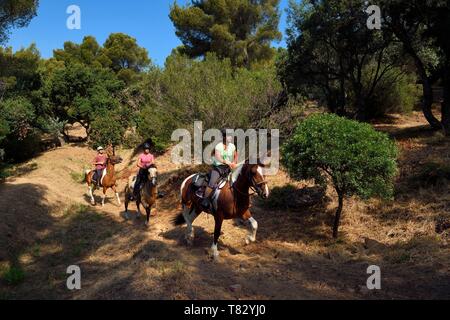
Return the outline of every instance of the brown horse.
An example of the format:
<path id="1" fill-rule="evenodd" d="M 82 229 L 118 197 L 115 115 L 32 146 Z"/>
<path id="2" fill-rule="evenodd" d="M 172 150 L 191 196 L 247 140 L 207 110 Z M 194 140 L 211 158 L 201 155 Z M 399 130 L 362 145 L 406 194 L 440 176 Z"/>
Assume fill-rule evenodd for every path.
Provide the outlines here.
<path id="1" fill-rule="evenodd" d="M 238 167 L 233 174 L 232 182 L 227 181 L 220 191 L 219 195 L 215 194 L 213 198 L 213 208 L 212 212 L 207 212 L 214 216 L 215 222 L 214 241 L 211 249 L 214 259 L 217 259 L 219 255 L 218 248 L 218 242 L 221 232 L 223 220 L 234 219 L 241 219 L 250 223 L 250 231 L 245 240 L 246 245 L 256 241 L 256 236 L 258 225 L 257 221 L 253 217 L 249 210 L 250 206 L 250 190 L 254 191 L 263 198 L 268 198 L 269 194 L 268 186 L 263 174 L 262 164 L 249 164 L 248 161 Z M 192 245 L 194 237 L 194 230 L 192 225 L 194 221 L 204 210 L 201 204 L 201 199 L 195 195 L 195 190 L 192 185 L 193 179 L 196 175 L 192 175 L 183 182 L 181 188 L 181 193 L 183 212 L 176 217 L 173 221 L 174 225 L 188 224 L 185 237 L 188 245 Z"/>
<path id="2" fill-rule="evenodd" d="M 114 155 L 108 151 L 107 154 L 108 155 L 105 172 L 101 178 L 101 186 L 103 189 L 103 193 L 102 206 L 106 205 L 105 204 L 106 194 L 107 190 L 111 188 L 114 192 L 116 196 L 119 206 L 121 203 L 119 195 L 117 191 L 117 187 L 115 173 L 115 165 L 120 164 L 123 160 L 122 158 Z M 93 194 L 97 186 L 93 182 L 93 177 L 95 170 L 87 170 L 85 173 L 85 180 L 88 186 L 88 193 L 91 199 L 91 204 L 94 205 L 96 204 Z"/>
<path id="3" fill-rule="evenodd" d="M 138 212 L 137 214 L 138 218 L 141 215 L 140 206 L 141 203 L 144 207 L 147 215 L 146 223 L 145 223 L 148 227 L 150 218 L 151 210 L 152 206 L 156 203 L 157 195 L 157 170 L 156 166 L 153 166 L 148 169 L 148 178 L 141 190 L 139 199 L 135 199 Z M 131 177 L 125 189 L 125 214 L 128 220 L 129 219 L 128 208 L 130 202 L 130 198 L 133 194 L 133 190 L 136 179 L 136 177 Z"/>

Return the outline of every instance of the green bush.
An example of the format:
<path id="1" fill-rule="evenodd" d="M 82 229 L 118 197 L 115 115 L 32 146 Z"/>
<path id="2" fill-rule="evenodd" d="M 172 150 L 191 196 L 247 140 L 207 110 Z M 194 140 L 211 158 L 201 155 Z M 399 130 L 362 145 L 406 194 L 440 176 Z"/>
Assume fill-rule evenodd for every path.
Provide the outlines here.
<path id="1" fill-rule="evenodd" d="M 212 54 L 208 54 L 204 61 L 193 60 L 178 54 L 174 54 L 168 58 L 164 69 L 155 68 L 149 71 L 140 87 L 144 102 L 138 118 L 137 128 L 139 135 L 145 139 L 149 138 L 157 144 L 163 147 L 169 143 L 172 132 L 178 128 L 192 128 L 194 121 L 202 121 L 204 129 L 228 127 L 246 129 L 253 126 L 257 120 L 270 113 L 272 106 L 270 102 L 282 91 L 282 87 L 276 76 L 275 69 L 270 67 L 250 70 L 233 68 L 229 59 L 221 60 Z"/>
<path id="2" fill-rule="evenodd" d="M 114 146 L 118 146 L 122 143 L 124 139 L 124 135 L 128 125 L 127 121 L 123 118 L 119 112 L 113 111 L 107 111 L 100 114 L 92 121 L 91 126 L 91 132 L 90 136 L 91 144 L 96 146 L 100 145 L 105 146 L 111 144 Z"/>
<path id="3" fill-rule="evenodd" d="M 374 89 L 374 92 L 372 97 L 366 101 L 367 114 L 369 118 L 381 116 L 390 113 L 406 113 L 411 112 L 420 101 L 421 93 L 422 93 L 416 82 L 417 80 L 415 75 L 410 73 L 405 73 L 397 68 L 394 68 L 387 72 Z M 368 78 L 372 75 L 367 71 L 363 74 L 364 78 Z"/>
<path id="4" fill-rule="evenodd" d="M 395 143 L 389 139 L 386 134 L 375 131 L 370 125 L 346 119 L 330 114 L 316 114 L 309 117 L 297 127 L 294 134 L 284 146 L 282 152 L 283 156 L 282 160 L 289 173 L 293 178 L 301 180 L 306 179 L 314 179 L 318 184 L 325 186 L 330 181 L 338 194 L 339 203 L 333 228 L 333 236 L 337 238 L 344 197 L 354 195 L 366 199 L 376 196 L 390 199 L 393 195 L 393 180 L 397 171 L 397 165 L 396 161 L 398 152 Z"/>
<path id="5" fill-rule="evenodd" d="M 7 284 L 12 285 L 17 285 L 24 281 L 25 275 L 25 273 L 22 268 L 13 266 L 12 266 L 8 268 L 2 273 L 2 278 Z"/>

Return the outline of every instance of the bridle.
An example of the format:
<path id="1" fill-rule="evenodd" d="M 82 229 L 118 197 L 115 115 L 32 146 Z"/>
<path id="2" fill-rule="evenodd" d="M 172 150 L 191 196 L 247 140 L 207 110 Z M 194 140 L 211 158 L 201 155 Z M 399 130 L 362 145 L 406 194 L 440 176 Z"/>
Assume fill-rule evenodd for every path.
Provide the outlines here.
<path id="1" fill-rule="evenodd" d="M 239 193 L 243 195 L 247 195 L 252 196 L 250 195 L 258 194 L 260 197 L 263 192 L 262 188 L 260 186 L 268 183 L 265 179 L 259 182 L 258 183 L 255 179 L 254 174 L 251 173 L 251 170 L 247 170 L 247 178 L 251 183 L 249 187 L 253 192 L 254 193 L 246 193 L 238 189 L 234 183 L 233 185 L 233 189 L 237 191 Z M 239 175 L 240 176 L 242 175 L 242 171 Z"/>

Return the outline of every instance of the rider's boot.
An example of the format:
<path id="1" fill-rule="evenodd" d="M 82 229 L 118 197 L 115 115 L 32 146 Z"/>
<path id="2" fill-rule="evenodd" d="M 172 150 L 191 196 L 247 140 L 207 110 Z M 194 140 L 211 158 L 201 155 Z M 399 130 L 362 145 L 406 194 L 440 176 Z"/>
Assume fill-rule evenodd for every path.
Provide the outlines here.
<path id="1" fill-rule="evenodd" d="M 134 200 L 137 200 L 139 197 L 140 192 L 141 188 L 141 183 L 137 184 L 135 184 L 133 191 L 133 196 Z"/>
<path id="2" fill-rule="evenodd" d="M 213 191 L 213 189 L 208 186 L 205 191 L 204 197 L 201 203 L 201 204 L 204 209 L 208 209 L 210 205 L 210 198 Z"/>

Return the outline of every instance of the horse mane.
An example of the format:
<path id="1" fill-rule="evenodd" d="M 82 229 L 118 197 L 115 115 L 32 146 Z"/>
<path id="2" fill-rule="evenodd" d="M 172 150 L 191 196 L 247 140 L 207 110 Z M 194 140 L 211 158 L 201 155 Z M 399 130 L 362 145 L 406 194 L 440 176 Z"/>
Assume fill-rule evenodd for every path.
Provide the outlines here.
<path id="1" fill-rule="evenodd" d="M 242 171 L 243 168 L 245 164 L 247 164 L 246 160 L 245 162 L 240 163 L 236 169 L 232 173 L 231 180 L 232 178 L 232 183 L 234 184 L 237 180 Z"/>

